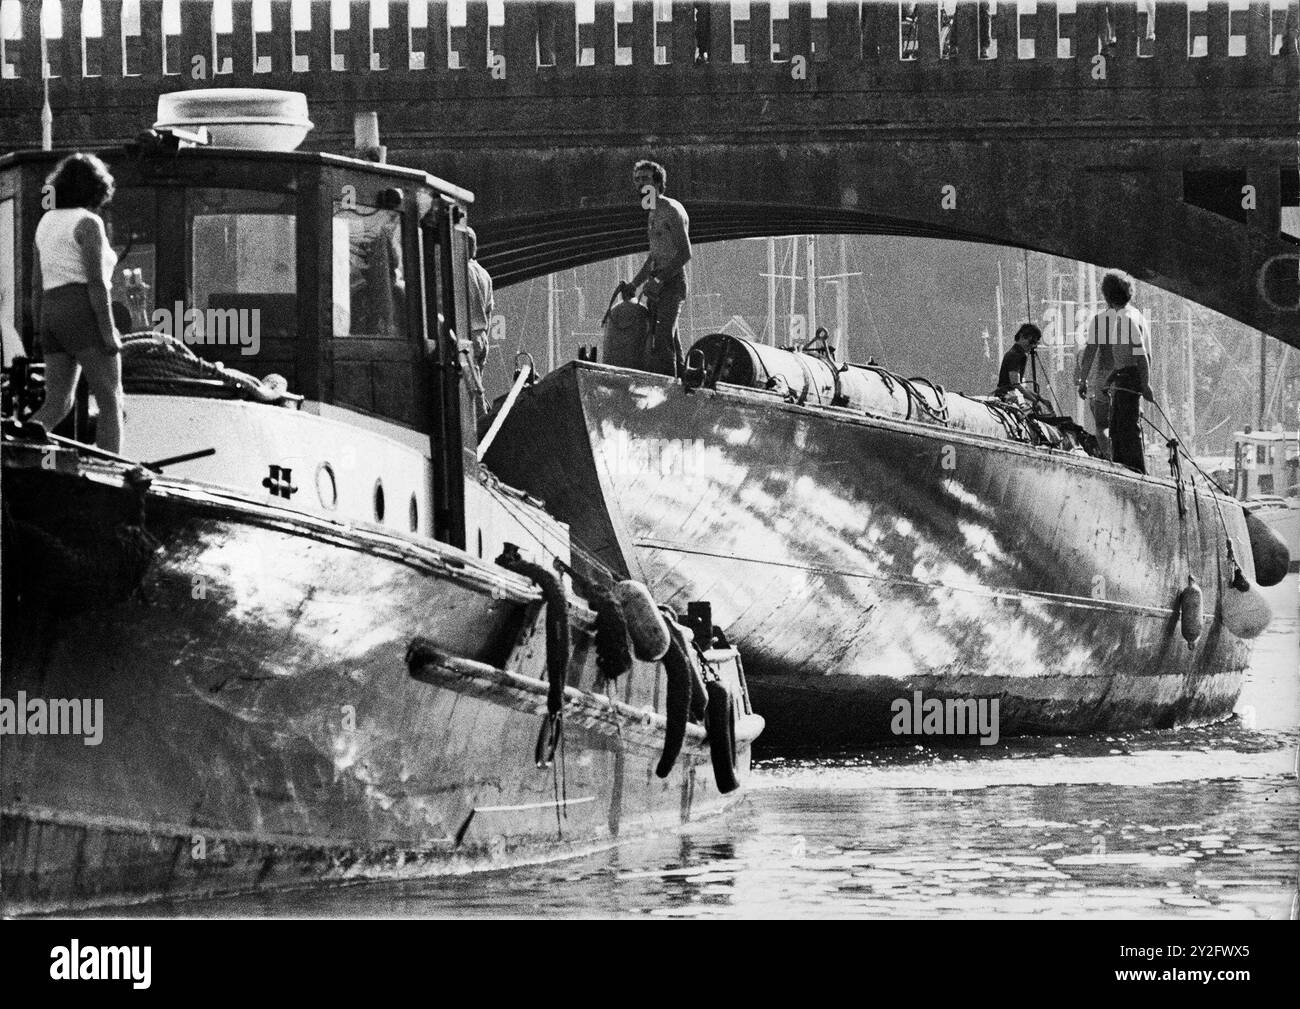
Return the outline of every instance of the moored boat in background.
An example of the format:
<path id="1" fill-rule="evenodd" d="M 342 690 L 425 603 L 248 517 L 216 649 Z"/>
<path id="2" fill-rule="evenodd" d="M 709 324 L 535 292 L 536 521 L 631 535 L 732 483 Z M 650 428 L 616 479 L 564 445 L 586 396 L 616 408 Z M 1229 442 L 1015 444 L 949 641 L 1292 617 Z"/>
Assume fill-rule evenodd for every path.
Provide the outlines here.
<path id="1" fill-rule="evenodd" d="M 1289 571 L 1300 571 L 1300 431 L 1236 431 L 1230 479 L 1234 495 L 1242 501 L 1244 507 L 1272 530 L 1289 551 Z"/>

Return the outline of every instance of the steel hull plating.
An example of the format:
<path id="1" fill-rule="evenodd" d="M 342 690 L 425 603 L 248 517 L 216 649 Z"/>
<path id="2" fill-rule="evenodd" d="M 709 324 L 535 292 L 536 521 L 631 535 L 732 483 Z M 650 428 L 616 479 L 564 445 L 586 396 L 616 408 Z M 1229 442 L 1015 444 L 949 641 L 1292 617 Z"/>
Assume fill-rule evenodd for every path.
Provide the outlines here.
<path id="1" fill-rule="evenodd" d="M 1230 499 L 1187 487 L 1183 519 L 1172 480 L 1137 476 L 1106 463 L 940 428 L 789 405 L 767 394 L 730 387 L 690 392 L 660 376 L 574 363 L 547 377 L 519 400 L 485 460 L 502 478 L 539 496 L 600 562 L 645 579 L 658 599 L 710 599 L 715 619 L 745 655 L 755 707 L 767 720 L 764 745 L 861 744 L 900 739 L 894 703 L 916 697 L 998 700 L 1000 733 L 1065 733 L 1210 721 L 1231 714 L 1250 646 L 1222 626 L 1218 600 L 1232 572 L 1225 556 L 1224 524 L 1246 576 L 1254 579 L 1243 515 Z M 1205 631 L 1191 651 L 1179 633 L 1177 601 L 1190 573 L 1204 589 Z"/>
<path id="2" fill-rule="evenodd" d="M 663 781 L 652 772 L 663 743 L 663 667 L 642 663 L 597 694 L 589 613 L 574 610 L 563 745 L 551 770 L 534 766 L 534 747 L 546 708 L 546 660 L 537 593 L 528 582 L 448 548 L 330 523 L 159 480 L 145 497 L 146 526 L 159 548 L 133 569 L 93 546 L 114 542 L 135 505 L 119 479 L 5 470 L 3 697 L 102 700 L 101 741 L 87 746 L 82 735 L 6 734 L 0 754 L 4 793 L 2 863 L 5 913 L 15 914 L 99 903 L 448 871 L 572 853 L 639 830 L 669 827 L 721 806 L 702 729 L 692 724 L 675 770 Z M 762 721 L 743 710 L 737 726 L 738 771 L 748 770 L 749 743 Z M 409 671 L 405 651 L 418 636 L 448 657 Z M 68 571 L 84 583 L 75 595 Z"/>

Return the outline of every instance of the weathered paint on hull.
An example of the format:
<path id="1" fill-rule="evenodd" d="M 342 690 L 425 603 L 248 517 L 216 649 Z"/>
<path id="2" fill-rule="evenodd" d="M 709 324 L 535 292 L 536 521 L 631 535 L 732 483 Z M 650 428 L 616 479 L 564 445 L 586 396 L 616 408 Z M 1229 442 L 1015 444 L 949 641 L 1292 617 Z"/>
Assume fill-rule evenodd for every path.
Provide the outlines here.
<path id="1" fill-rule="evenodd" d="M 485 460 L 503 479 L 536 495 L 604 565 L 645 579 L 658 599 L 710 599 L 715 619 L 744 654 L 755 708 L 768 720 L 763 745 L 854 744 L 893 740 L 891 702 L 913 696 L 999 699 L 1001 734 L 1075 732 L 1203 722 L 1227 717 L 1235 702 L 1250 648 L 1218 619 L 1218 598 L 1228 579 L 1221 511 L 1238 561 L 1253 580 L 1243 515 L 1230 498 L 1213 499 L 1199 480 L 1182 520 L 1171 480 L 1143 478 L 1103 462 L 938 428 L 785 404 L 771 395 L 730 387 L 689 392 L 666 378 L 577 362 L 547 377 L 521 397 Z M 1205 590 L 1205 632 L 1191 652 L 1180 636 L 1175 604 L 1190 572 Z"/>
<path id="2" fill-rule="evenodd" d="M 598 694 L 589 613 L 575 610 L 563 745 L 552 770 L 535 767 L 534 747 L 546 708 L 545 643 L 538 625 L 538 594 L 526 581 L 440 545 L 366 532 L 155 480 L 146 502 L 146 527 L 161 545 L 132 586 L 84 572 L 91 596 L 52 595 L 28 566 L 38 529 L 71 548 L 107 542 L 132 507 L 130 494 L 111 482 L 5 470 L 6 523 L 2 690 L 4 698 L 91 698 L 103 701 L 102 743 L 87 747 L 81 735 L 11 735 L 0 748 L 3 800 L 0 858 L 6 914 L 106 903 L 450 871 L 570 854 L 643 830 L 670 827 L 724 805 L 715 787 L 703 730 L 693 724 L 675 770 L 662 781 L 653 772 L 663 741 L 663 667 L 643 662 Z M 413 678 L 404 657 L 416 636 L 454 658 Z M 761 720 L 743 711 L 737 727 L 737 769 L 743 777 Z"/>

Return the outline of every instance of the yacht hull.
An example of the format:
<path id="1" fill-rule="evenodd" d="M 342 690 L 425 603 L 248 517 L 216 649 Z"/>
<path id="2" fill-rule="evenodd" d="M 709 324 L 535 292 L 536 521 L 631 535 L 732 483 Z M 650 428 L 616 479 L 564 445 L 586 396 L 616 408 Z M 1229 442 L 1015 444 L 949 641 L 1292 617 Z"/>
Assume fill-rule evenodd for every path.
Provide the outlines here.
<path id="1" fill-rule="evenodd" d="M 926 424 L 873 418 L 841 409 L 801 407 L 761 391 L 729 386 L 689 391 L 665 377 L 577 362 L 549 375 L 518 400 L 485 459 L 502 478 L 542 498 L 598 563 L 646 582 L 658 599 L 709 599 L 715 620 L 745 655 L 754 704 L 767 720 L 764 746 L 853 745 L 915 740 L 915 722 L 898 720 L 901 707 L 932 699 L 997 701 L 1000 735 L 1124 730 L 1214 721 L 1231 714 L 1251 650 L 1220 619 L 1220 598 L 1232 574 L 1225 544 L 1252 580 L 1250 552 L 1241 507 L 1197 482 L 1178 492 L 1172 480 L 1140 476 L 1102 461 Z M 1192 649 L 1180 634 L 1179 597 L 1191 574 L 1204 592 L 1204 629 Z"/>

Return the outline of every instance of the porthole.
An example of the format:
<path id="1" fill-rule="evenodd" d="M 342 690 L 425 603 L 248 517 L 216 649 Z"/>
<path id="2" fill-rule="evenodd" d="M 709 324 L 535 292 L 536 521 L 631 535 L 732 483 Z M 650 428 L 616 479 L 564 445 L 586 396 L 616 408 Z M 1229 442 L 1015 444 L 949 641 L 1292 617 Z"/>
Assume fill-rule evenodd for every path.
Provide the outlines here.
<path id="1" fill-rule="evenodd" d="M 336 478 L 332 466 L 326 462 L 322 462 L 318 467 L 316 473 L 316 488 L 321 506 L 331 511 L 337 507 L 338 493 Z"/>
<path id="2" fill-rule="evenodd" d="M 418 532 L 419 520 L 419 514 L 418 503 L 414 492 L 410 498 L 408 510 L 409 526 L 411 532 Z"/>
<path id="3" fill-rule="evenodd" d="M 385 498 L 381 478 L 376 481 L 374 492 L 374 512 L 375 520 L 380 523 L 384 522 L 385 508 Z"/>

